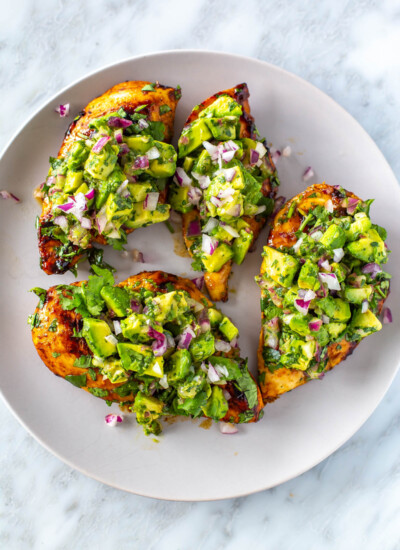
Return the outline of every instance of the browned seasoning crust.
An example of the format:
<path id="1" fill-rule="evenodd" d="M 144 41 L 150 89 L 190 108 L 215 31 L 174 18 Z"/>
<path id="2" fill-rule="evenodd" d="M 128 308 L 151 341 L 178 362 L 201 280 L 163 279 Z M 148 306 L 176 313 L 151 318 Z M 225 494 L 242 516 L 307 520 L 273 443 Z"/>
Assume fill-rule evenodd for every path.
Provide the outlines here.
<path id="1" fill-rule="evenodd" d="M 92 380 L 87 368 L 74 367 L 74 361 L 82 355 L 93 355 L 83 338 L 73 337 L 74 331 L 79 331 L 82 327 L 81 316 L 73 311 L 65 311 L 60 307 L 59 292 L 56 287 L 51 287 L 47 292 L 43 307 L 35 310 L 39 317 L 40 325 L 32 330 L 32 336 L 33 342 L 42 361 L 55 374 L 63 378 L 68 375 L 78 375 L 87 374 L 87 386 L 82 388 L 87 391 L 91 388 L 97 388 L 109 391 L 107 396 L 101 399 L 118 402 L 133 402 L 135 397 L 133 393 L 123 398 L 112 390 L 124 383 L 114 384 L 102 376 L 97 368 L 92 368 L 96 373 L 96 380 Z M 200 302 L 205 301 L 210 308 L 213 303 L 188 279 L 180 277 L 160 271 L 144 272 L 130 277 L 116 286 L 135 286 L 135 289 L 145 288 L 152 291 L 167 292 L 169 284 L 173 284 L 175 289 L 187 291 L 192 298 Z M 223 420 L 238 422 L 240 413 L 247 411 L 248 407 L 245 397 L 232 383 L 228 383 L 226 389 L 231 395 L 229 402 L 229 409 Z M 254 410 L 256 421 L 263 406 L 261 394 L 258 388 L 258 402 Z M 57 323 L 57 328 L 54 332 L 49 330 L 50 325 L 55 319 Z M 80 287 L 82 282 L 72 283 Z M 54 358 L 53 353 L 60 354 Z M 231 354 L 235 353 L 232 349 Z"/>
<path id="2" fill-rule="evenodd" d="M 185 124 L 187 126 L 197 119 L 200 113 L 222 95 L 227 95 L 231 97 L 243 107 L 243 114 L 240 118 L 240 139 L 246 138 L 257 139 L 255 123 L 250 111 L 250 106 L 248 100 L 250 95 L 246 82 L 233 88 L 222 91 L 211 96 L 196 107 L 189 116 Z M 228 297 L 228 281 L 232 267 L 232 261 L 229 261 L 222 267 L 220 271 L 211 273 L 204 273 L 206 287 L 213 301 L 227 301 Z M 197 208 L 182 214 L 183 222 L 183 238 L 190 254 L 191 241 L 187 237 L 187 230 L 190 222 L 197 218 L 200 219 L 200 214 Z M 249 223 L 254 234 L 252 246 L 254 246 L 256 240 L 261 230 L 265 226 L 267 219 L 264 217 L 260 219 L 253 217 L 245 216 L 244 220 Z M 261 191 L 265 197 L 275 197 L 275 191 L 268 180 L 265 180 Z M 268 151 L 268 162 L 272 171 L 276 170 L 270 153 Z"/>
<path id="3" fill-rule="evenodd" d="M 346 211 L 341 205 L 343 198 L 334 187 L 323 183 L 310 186 L 303 192 L 289 200 L 280 211 L 276 214 L 268 240 L 267 245 L 277 249 L 293 246 L 297 240 L 296 234 L 304 218 L 297 209 L 290 219 L 285 218 L 294 201 L 305 214 L 319 205 L 323 205 L 330 199 L 333 204 L 334 209 L 345 215 Z M 265 403 L 273 401 L 283 394 L 309 381 L 306 375 L 303 371 L 296 369 L 281 368 L 271 373 L 265 364 L 262 353 L 263 349 L 263 334 L 261 329 L 258 352 L 258 364 L 260 379 L 260 386 L 263 398 Z M 335 366 L 346 359 L 354 350 L 360 342 L 348 342 L 344 337 L 340 342 L 332 343 L 328 346 L 328 360 L 325 371 L 329 371 Z M 380 314 L 385 300 L 383 298 L 379 303 L 378 310 Z M 347 197 L 359 198 L 350 191 L 346 191 Z"/>
<path id="4" fill-rule="evenodd" d="M 143 87 L 152 83 L 144 81 L 128 81 L 117 84 L 90 102 L 74 121 L 70 124 L 58 154 L 58 158 L 66 156 L 75 141 L 83 136 L 90 138 L 92 131 L 89 127 L 90 122 L 97 118 L 122 108 L 129 114 L 142 105 L 146 105 L 141 114 L 147 114 L 149 121 L 161 121 L 164 125 L 164 141 L 170 143 L 172 139 L 176 106 L 179 100 L 179 96 L 174 88 L 163 86 L 157 83 L 154 86 L 154 91 L 142 91 Z M 74 256 L 72 260 L 61 263 L 58 259 L 56 250 L 62 243 L 54 238 L 42 235 L 41 228 L 47 226 L 52 216 L 51 203 L 47 197 L 43 202 L 38 231 L 40 261 L 42 269 L 48 274 L 63 273 L 72 267 L 81 260 L 82 256 Z M 106 244 L 106 240 L 101 235 L 93 236 L 93 241 L 102 244 Z M 165 203 L 167 194 L 167 187 L 159 196 L 159 203 Z M 167 105 L 171 111 L 161 113 L 159 108 L 163 105 Z M 125 233 L 131 233 L 133 229 L 127 228 Z M 79 247 L 72 246 L 75 252 Z"/>

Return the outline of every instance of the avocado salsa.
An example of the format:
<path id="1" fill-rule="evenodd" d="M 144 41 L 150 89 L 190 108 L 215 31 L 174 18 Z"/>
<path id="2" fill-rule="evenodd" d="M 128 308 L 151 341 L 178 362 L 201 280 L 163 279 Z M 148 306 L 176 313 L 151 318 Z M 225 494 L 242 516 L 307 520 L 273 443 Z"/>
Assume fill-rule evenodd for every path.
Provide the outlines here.
<path id="1" fill-rule="evenodd" d="M 356 342 L 383 328 L 377 316 L 383 301 L 388 297 L 390 275 L 381 269 L 388 259 L 388 251 L 385 244 L 386 230 L 370 221 L 369 211 L 372 200 L 364 201 L 349 196 L 341 188 L 335 192 L 342 199 L 337 209 L 330 200 L 304 213 L 294 200 L 285 215 L 288 219 L 296 213 L 300 214 L 302 221 L 296 236 L 296 243 L 291 247 L 282 247 L 278 250 L 269 246 L 264 247 L 262 273 L 256 280 L 261 288 L 261 308 L 263 315 L 263 360 L 271 373 L 280 368 L 298 369 L 305 372 L 307 378 L 320 378 L 328 364 L 328 347 L 334 343 L 341 350 L 341 341 Z"/>
<path id="2" fill-rule="evenodd" d="M 94 275 L 81 285 L 60 285 L 57 289 L 62 309 L 76 311 L 81 317 L 79 332 L 74 333 L 75 338 L 84 338 L 91 354 L 78 357 L 73 365 L 86 369 L 82 375 L 65 377 L 73 384 L 80 387 L 86 386 L 88 376 L 98 373 L 117 385 L 111 391 L 122 397 L 134 394 L 134 402 L 128 405 L 147 434 L 158 434 L 162 430 L 158 418 L 165 415 L 181 415 L 193 417 L 206 416 L 215 420 L 233 420 L 228 413 L 230 399 L 238 396 L 245 405 L 238 422 L 247 422 L 255 418 L 255 408 L 258 402 L 257 387 L 247 368 L 247 360 L 241 359 L 237 343 L 239 332 L 236 326 L 216 308 L 208 306 L 209 302 L 204 298 L 200 301 L 194 300 L 187 291 L 177 289 L 168 281 L 161 290 L 153 291 L 141 286 L 147 282 L 154 288 L 154 284 L 151 279 L 121 286 L 114 286 L 114 279 L 111 271 L 93 265 Z M 94 395 L 107 399 L 109 391 L 99 388 L 87 388 Z M 38 308 L 44 304 L 43 290 L 33 289 L 42 298 Z"/>
<path id="3" fill-rule="evenodd" d="M 279 184 L 276 171 L 269 156 L 269 151 L 265 141 L 256 137 L 258 133 L 254 134 L 255 139 L 240 138 L 240 128 L 243 109 L 241 105 L 228 95 L 222 94 L 211 104 L 199 112 L 198 118 L 185 127 L 179 139 L 178 148 L 179 165 L 169 191 L 169 201 L 174 209 L 184 214 L 197 209 L 200 218 L 190 222 L 186 236 L 191 242 L 190 251 L 195 260 L 192 267 L 197 271 L 217 272 L 230 260 L 238 264 L 242 263 L 253 240 L 253 231 L 246 218 L 255 217 L 259 221 L 264 220 L 273 212 L 275 189 Z M 268 191 L 263 194 L 263 182 L 268 182 Z"/>
<path id="4" fill-rule="evenodd" d="M 39 236 L 53 238 L 62 242 L 57 252 L 60 269 L 74 257 L 80 255 L 91 246 L 91 241 L 95 239 L 119 249 L 125 244 L 127 231 L 168 219 L 170 207 L 164 200 L 167 179 L 175 173 L 177 155 L 173 146 L 163 142 L 164 126 L 162 122 L 148 120 L 147 105 L 142 105 L 130 113 L 122 109 L 95 119 L 89 124 L 90 136 L 83 136 L 74 143 L 66 156 L 59 158 L 50 158 L 50 171 L 40 193 L 49 207 L 39 226 Z"/>

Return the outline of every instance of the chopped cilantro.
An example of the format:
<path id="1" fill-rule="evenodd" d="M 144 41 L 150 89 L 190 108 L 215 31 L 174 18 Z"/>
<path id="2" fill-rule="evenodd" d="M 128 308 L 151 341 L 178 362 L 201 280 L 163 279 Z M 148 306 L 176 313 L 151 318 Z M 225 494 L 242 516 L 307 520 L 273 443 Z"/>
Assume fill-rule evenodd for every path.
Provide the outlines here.
<path id="1" fill-rule="evenodd" d="M 168 105 L 163 104 L 165 105 L 161 105 L 159 111 L 161 115 L 162 115 L 172 110 L 171 109 Z"/>
<path id="2" fill-rule="evenodd" d="M 156 83 L 153 83 L 145 85 L 142 89 L 142 91 L 155 91 L 155 87 Z"/>

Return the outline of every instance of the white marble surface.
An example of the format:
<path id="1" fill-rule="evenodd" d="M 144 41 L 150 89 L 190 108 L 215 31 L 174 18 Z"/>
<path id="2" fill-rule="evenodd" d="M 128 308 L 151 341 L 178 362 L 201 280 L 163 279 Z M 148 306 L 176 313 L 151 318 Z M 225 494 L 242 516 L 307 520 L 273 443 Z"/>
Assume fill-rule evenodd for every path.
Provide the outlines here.
<path id="1" fill-rule="evenodd" d="M 289 0 L 213 2 L 209 0 L 93 0 L 79 1 L 31 0 L 2 1 L 0 5 L 0 95 L 0 148 L 5 145 L 17 127 L 49 97 L 63 86 L 106 64 L 137 54 L 166 49 L 197 48 L 227 51 L 257 57 L 290 70 L 321 88 L 353 114 L 377 143 L 400 179 L 399 137 L 400 81 L 400 6 L 398 0 L 326 0 L 322 2 L 296 2 Z M 240 499 L 211 503 L 179 503 L 155 501 L 114 490 L 73 471 L 49 453 L 27 434 L 0 400 L 0 548 L 43 550 L 102 548 L 176 550 L 235 550 L 249 543 L 273 550 L 357 550 L 400 549 L 400 461 L 400 379 L 398 375 L 386 397 L 373 415 L 353 438 L 331 457 L 307 473 L 272 490 Z"/>

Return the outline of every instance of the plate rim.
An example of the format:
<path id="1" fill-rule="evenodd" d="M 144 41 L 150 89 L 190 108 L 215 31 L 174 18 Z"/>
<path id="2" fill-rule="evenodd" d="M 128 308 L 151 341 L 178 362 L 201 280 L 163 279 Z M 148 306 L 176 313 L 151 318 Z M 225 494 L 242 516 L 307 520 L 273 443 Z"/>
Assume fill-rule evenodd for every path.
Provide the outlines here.
<path id="1" fill-rule="evenodd" d="M 399 184 L 397 177 L 382 151 L 361 123 L 339 103 L 328 94 L 313 84 L 298 75 L 269 62 L 257 58 L 224 51 L 200 49 L 169 49 L 130 56 L 88 72 L 62 88 L 40 104 L 29 117 L 24 120 L 2 148 L 0 155 L 0 164 L 7 153 L 18 137 L 34 118 L 42 111 L 49 106 L 60 96 L 92 77 L 115 67 L 147 58 L 175 56 L 198 55 L 229 57 L 238 61 L 255 63 L 270 70 L 281 73 L 323 97 L 335 108 L 339 108 L 342 113 L 361 130 L 372 146 L 379 155 L 396 182 Z M 207 498 L 171 498 L 163 496 L 157 496 L 124 487 L 115 482 L 105 481 L 99 476 L 88 471 L 85 467 L 76 465 L 70 460 L 53 449 L 36 434 L 32 430 L 14 409 L 12 405 L 5 396 L 0 384 L 0 394 L 8 409 L 29 434 L 54 456 L 70 467 L 91 478 L 108 486 L 133 494 L 158 500 L 181 502 L 210 502 L 242 497 L 264 491 L 280 485 L 298 477 L 316 466 L 332 455 L 356 434 L 373 414 L 387 393 L 400 368 L 400 356 L 391 376 L 373 408 L 366 417 L 358 424 L 350 436 L 346 435 L 329 451 L 314 461 L 308 466 L 299 470 L 272 484 L 268 483 L 255 490 L 239 492 L 226 496 Z"/>

